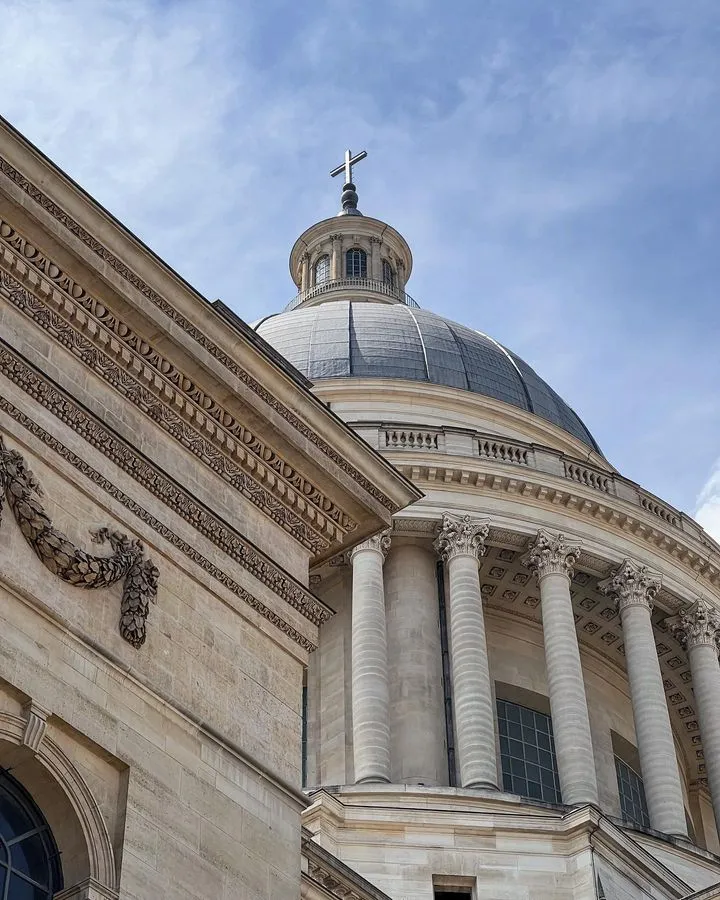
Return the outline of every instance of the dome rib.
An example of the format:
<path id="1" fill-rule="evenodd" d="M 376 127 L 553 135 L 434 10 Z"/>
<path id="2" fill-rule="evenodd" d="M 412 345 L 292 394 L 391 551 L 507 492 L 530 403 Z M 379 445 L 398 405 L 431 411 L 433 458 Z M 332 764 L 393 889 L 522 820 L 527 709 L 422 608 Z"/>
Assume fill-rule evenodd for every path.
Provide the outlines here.
<path id="1" fill-rule="evenodd" d="M 418 334 L 422 350 L 425 367 L 426 376 L 429 383 L 431 379 L 427 353 L 427 350 L 422 333 L 417 320 L 412 310 L 406 306 L 405 309 L 412 319 Z"/>

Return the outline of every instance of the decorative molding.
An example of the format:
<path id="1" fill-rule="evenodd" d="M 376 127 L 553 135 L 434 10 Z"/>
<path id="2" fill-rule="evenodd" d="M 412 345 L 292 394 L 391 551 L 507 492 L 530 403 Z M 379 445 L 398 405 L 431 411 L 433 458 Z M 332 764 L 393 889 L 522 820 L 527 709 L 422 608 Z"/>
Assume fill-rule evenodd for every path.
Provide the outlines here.
<path id="1" fill-rule="evenodd" d="M 316 625 L 325 621 L 332 615 L 328 608 L 229 525 L 213 513 L 132 447 L 11 350 L 0 340 L 0 371 L 7 377 L 139 483 L 285 601 Z M 110 495 L 126 497 L 115 486 L 0 395 L 0 408 L 43 441 Z M 123 504 L 177 547 L 184 542 L 132 500 L 127 497 Z M 259 602 L 252 598 L 252 607 Z"/>
<path id="2" fill-rule="evenodd" d="M 700 645 L 710 645 L 717 650 L 720 633 L 720 612 L 703 598 L 698 598 L 692 607 L 676 616 L 665 620 L 665 624 L 678 642 L 687 650 Z"/>
<path id="3" fill-rule="evenodd" d="M 46 331 L 192 453 L 317 555 L 325 551 L 332 542 L 358 525 L 272 450 L 260 441 L 190 380 L 108 311 L 106 307 L 87 295 L 78 284 L 67 279 L 59 268 L 40 255 L 37 270 L 43 274 L 47 268 L 66 286 L 66 299 L 49 285 L 26 287 L 5 271 L 0 273 L 0 285 L 13 305 Z M 25 259 L 12 255 L 14 273 L 19 276 L 32 274 Z M 93 323 L 88 317 L 96 308 L 101 311 Z M 137 356 L 136 364 L 128 354 L 128 349 Z M 2 256 L 7 257 L 11 253 L 5 248 Z M 45 303 L 36 294 L 45 294 Z M 71 297 L 78 305 L 67 303 Z"/>
<path id="4" fill-rule="evenodd" d="M 77 222 L 4 158 L 0 156 L 0 172 L 101 259 L 110 268 L 131 285 L 255 394 L 283 418 L 292 427 L 310 441 L 316 448 L 384 507 L 395 513 L 399 506 L 387 496 L 294 413 L 225 353 L 163 297 L 154 290 Z"/>
<path id="5" fill-rule="evenodd" d="M 609 577 L 598 582 L 597 586 L 601 593 L 614 597 L 620 612 L 631 606 L 643 606 L 652 611 L 655 597 L 660 589 L 662 582 L 662 576 L 652 571 L 646 566 L 626 558 L 621 565 Z"/>
<path id="6" fill-rule="evenodd" d="M 529 545 L 528 551 L 521 560 L 522 564 L 534 571 L 539 581 L 551 574 L 559 574 L 565 576 L 568 580 L 572 579 L 574 572 L 574 566 L 580 556 L 581 546 L 580 542 L 570 541 L 561 533 L 552 533 L 544 529 L 539 529 L 535 538 Z"/>
<path id="7" fill-rule="evenodd" d="M 94 878 L 89 878 L 73 886 L 66 888 L 53 896 L 53 900 L 118 900 L 120 895 L 116 890 L 108 888 L 103 885 Z"/>
<path id="8" fill-rule="evenodd" d="M 352 561 L 357 553 L 365 551 L 371 551 L 380 553 L 385 558 L 390 547 L 391 543 L 391 538 L 388 532 L 386 531 L 378 535 L 374 536 L 355 546 L 350 552 L 350 558 Z"/>
<path id="9" fill-rule="evenodd" d="M 6 400 L 0 396 L 0 409 L 7 413 L 88 478 L 96 486 L 102 489 L 207 573 L 305 650 L 311 652 L 317 648 L 316 644 L 308 639 L 199 552 L 195 547 L 188 543 L 103 476 Z M 299 611 L 312 621 L 311 617 L 316 608 L 323 621 L 331 617 L 332 612 L 311 595 L 307 594 L 313 602 L 308 608 L 298 605 Z M 181 509 L 176 510 L 185 518 L 189 518 L 187 507 L 184 515 Z"/>
<path id="10" fill-rule="evenodd" d="M 26 715 L 26 723 L 22 739 L 22 744 L 28 747 L 36 756 L 39 751 L 47 730 L 47 720 L 50 714 L 50 711 L 41 706 L 31 699 L 23 708 L 23 711 Z"/>
<path id="11" fill-rule="evenodd" d="M 115 272 L 139 292 L 254 393 L 316 447 L 318 451 L 329 459 L 356 482 L 365 491 L 392 513 L 398 510 L 398 506 L 346 460 L 339 453 L 269 391 L 211 341 L 199 328 L 190 322 L 167 301 L 150 287 L 134 272 L 114 255 L 95 237 L 88 232 L 26 177 L 0 155 L 0 172 L 102 260 L 106 266 Z"/>
<path id="12" fill-rule="evenodd" d="M 659 552 L 675 566 L 681 565 L 694 578 L 700 577 L 706 579 L 708 584 L 720 590 L 720 558 L 716 548 L 705 546 L 702 552 L 691 544 L 698 539 L 685 529 L 665 527 L 665 523 L 659 522 L 657 528 L 625 508 L 621 513 L 615 504 L 628 505 L 622 498 L 604 497 L 599 501 L 583 493 L 581 485 L 569 481 L 560 487 L 556 484 L 546 483 L 536 480 L 549 473 L 519 469 L 511 476 L 463 466 L 417 464 L 396 464 L 400 472 L 422 489 L 425 483 L 447 485 L 449 489 L 459 488 L 476 494 L 482 492 L 490 495 L 507 494 L 541 508 L 559 510 L 581 519 L 590 520 L 608 528 L 612 533 L 631 536 L 654 552 Z M 588 563 L 588 567 L 599 573 L 607 569 L 607 563 L 602 561 L 602 570 L 594 563 Z M 597 559 L 582 551 L 579 564 L 585 566 L 584 560 Z M 492 529 L 491 533 L 508 534 L 505 529 Z M 520 534 L 515 540 L 526 541 Z M 663 591 L 658 596 L 664 598 L 667 592 Z M 708 555 L 712 549 L 714 561 Z M 502 543 L 504 538 L 498 537 L 497 542 Z"/>
<path id="13" fill-rule="evenodd" d="M 441 530 L 433 546 L 446 563 L 455 556 L 468 555 L 478 558 L 485 554 L 485 542 L 489 533 L 489 524 L 485 521 L 472 519 L 469 515 L 459 516 L 447 513 L 443 514 Z"/>
<path id="14" fill-rule="evenodd" d="M 77 817 L 85 839 L 88 853 L 90 882 L 96 882 L 99 890 L 114 892 L 116 888 L 117 878 L 113 848 L 103 816 L 90 789 L 74 763 L 47 733 L 38 748 L 36 757 L 39 762 L 67 796 Z M 16 746 L 22 745 L 27 722 L 20 717 L 0 711 L 0 739 Z M 117 898 L 117 893 L 98 893 L 97 898 Z M 91 900 L 96 899 L 90 894 Z"/>
<path id="15" fill-rule="evenodd" d="M 94 543 L 101 544 L 107 542 L 114 552 L 110 557 L 92 556 L 76 546 L 64 535 L 55 528 L 39 500 L 42 495 L 42 488 L 18 451 L 7 450 L 0 434 L 0 484 L 25 540 L 46 568 L 66 583 L 85 589 L 102 589 L 124 580 L 119 630 L 122 637 L 138 650 L 145 642 L 146 626 L 150 603 L 156 600 L 159 571 L 151 561 L 144 558 L 143 543 L 119 532 L 101 528 L 90 531 Z M 2 508 L 0 496 L 0 516 Z"/>

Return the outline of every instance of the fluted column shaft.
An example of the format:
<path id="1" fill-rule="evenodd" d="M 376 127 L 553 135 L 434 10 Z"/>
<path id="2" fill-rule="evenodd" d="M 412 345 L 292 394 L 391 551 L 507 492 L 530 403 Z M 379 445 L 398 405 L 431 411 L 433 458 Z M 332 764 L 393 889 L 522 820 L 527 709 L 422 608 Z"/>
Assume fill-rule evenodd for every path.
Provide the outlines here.
<path id="1" fill-rule="evenodd" d="M 664 833 L 686 836 L 687 832 L 682 791 L 670 721 L 651 620 L 653 599 L 661 585 L 661 578 L 646 567 L 626 559 L 621 567 L 611 576 L 599 584 L 600 590 L 617 598 L 623 631 L 626 660 L 640 764 L 651 827 Z"/>
<path id="2" fill-rule="evenodd" d="M 720 613 L 706 601 L 700 599 L 692 609 L 670 621 L 670 628 L 686 647 L 690 662 L 694 696 L 698 711 L 704 758 L 716 824 L 720 834 L 720 665 L 718 661 L 718 638 L 720 634 Z"/>
<path id="3" fill-rule="evenodd" d="M 573 565 L 580 553 L 580 545 L 566 540 L 563 535 L 553 535 L 541 529 L 523 561 L 535 571 L 539 582 L 547 680 L 562 801 L 570 805 L 591 803 L 598 805 L 598 790 L 587 702 L 570 590 Z"/>
<path id="4" fill-rule="evenodd" d="M 478 565 L 478 558 L 484 551 L 484 540 L 488 532 L 487 523 L 474 521 L 467 516 L 461 518 L 444 515 L 442 530 L 435 545 L 448 566 L 449 595 L 448 608 L 453 698 L 457 744 L 457 756 L 462 787 L 497 787 L 497 767 L 495 725 L 492 685 L 490 677 Z"/>
<path id="5" fill-rule="evenodd" d="M 386 625 L 383 573 L 384 556 L 390 542 L 389 536 L 374 537 L 352 550 L 352 695 L 354 773 L 356 782 L 390 782 L 390 749 L 388 673 Z"/>

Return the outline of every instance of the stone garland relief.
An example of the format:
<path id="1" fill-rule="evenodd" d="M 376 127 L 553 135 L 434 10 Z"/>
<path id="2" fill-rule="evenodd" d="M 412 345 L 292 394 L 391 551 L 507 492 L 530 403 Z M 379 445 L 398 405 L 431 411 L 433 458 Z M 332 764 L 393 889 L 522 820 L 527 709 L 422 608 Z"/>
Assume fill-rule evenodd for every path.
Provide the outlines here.
<path id="1" fill-rule="evenodd" d="M 40 501 L 42 489 L 20 453 L 7 449 L 0 435 L 0 525 L 4 495 L 26 541 L 46 568 L 65 582 L 84 589 L 98 589 L 111 586 L 124 578 L 119 628 L 121 636 L 136 648 L 140 648 L 145 641 L 147 620 L 150 604 L 156 599 L 159 570 L 149 559 L 144 558 L 143 543 L 119 532 L 101 528 L 90 532 L 94 543 L 108 543 L 113 551 L 111 556 L 94 556 L 79 548 L 54 527 Z"/>

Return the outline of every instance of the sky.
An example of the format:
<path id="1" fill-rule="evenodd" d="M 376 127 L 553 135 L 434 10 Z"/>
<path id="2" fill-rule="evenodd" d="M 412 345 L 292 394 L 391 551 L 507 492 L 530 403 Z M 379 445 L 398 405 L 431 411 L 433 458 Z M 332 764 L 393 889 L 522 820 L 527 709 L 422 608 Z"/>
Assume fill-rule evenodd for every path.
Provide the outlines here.
<path id="1" fill-rule="evenodd" d="M 354 174 L 362 211 L 397 227 L 412 247 L 415 269 L 406 289 L 424 307 L 487 333 L 522 356 L 583 418 L 608 458 L 621 473 L 697 519 L 720 540 L 720 306 L 717 299 L 720 280 L 720 166 L 720 4 L 715 0 L 389 0 L 311 0 L 3 0 L 0 27 L 1 113 L 210 300 L 219 296 L 248 322 L 282 308 L 296 293 L 286 268 L 290 247 L 305 227 L 338 211 L 340 180 L 328 176 L 347 148 L 369 152 Z"/>

